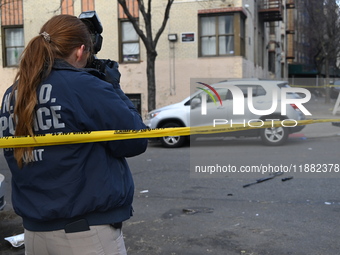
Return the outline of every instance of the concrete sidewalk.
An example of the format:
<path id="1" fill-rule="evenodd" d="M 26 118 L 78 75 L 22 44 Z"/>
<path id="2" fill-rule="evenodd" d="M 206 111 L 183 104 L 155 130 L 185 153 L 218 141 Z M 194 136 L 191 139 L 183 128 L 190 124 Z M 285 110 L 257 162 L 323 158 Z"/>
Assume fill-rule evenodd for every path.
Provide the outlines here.
<path id="1" fill-rule="evenodd" d="M 333 115 L 333 110 L 336 100 L 332 99 L 330 103 L 325 103 L 325 97 L 316 97 L 312 96 L 311 100 L 307 103 L 303 104 L 306 108 L 313 116 L 306 116 L 307 119 L 336 119 L 340 121 L 340 111 Z M 294 134 L 303 137 L 310 138 L 319 137 L 340 136 L 340 127 L 332 125 L 332 122 L 327 122 L 325 123 L 318 123 L 306 125 L 306 127 L 298 134 Z"/>

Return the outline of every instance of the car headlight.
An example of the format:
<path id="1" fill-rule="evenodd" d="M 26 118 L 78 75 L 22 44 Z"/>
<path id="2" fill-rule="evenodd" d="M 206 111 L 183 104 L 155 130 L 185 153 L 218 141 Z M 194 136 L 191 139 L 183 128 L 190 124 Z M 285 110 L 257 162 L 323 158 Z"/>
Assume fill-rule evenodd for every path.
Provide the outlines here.
<path id="1" fill-rule="evenodd" d="M 161 111 L 154 111 L 149 113 L 148 113 L 146 117 L 146 119 L 151 119 L 157 116 Z"/>

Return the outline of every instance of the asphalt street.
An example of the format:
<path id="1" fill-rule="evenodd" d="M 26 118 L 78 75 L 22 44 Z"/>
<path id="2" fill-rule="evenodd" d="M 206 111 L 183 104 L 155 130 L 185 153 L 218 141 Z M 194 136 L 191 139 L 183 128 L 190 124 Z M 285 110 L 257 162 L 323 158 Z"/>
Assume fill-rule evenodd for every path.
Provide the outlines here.
<path id="1" fill-rule="evenodd" d="M 126 242 L 131 254 L 247 254 L 258 255 L 269 254 L 278 255 L 291 254 L 304 255 L 338 254 L 340 246 L 337 240 L 340 236 L 338 218 L 340 207 L 338 178 L 329 178 L 325 175 L 306 175 L 305 178 L 295 177 L 294 173 L 287 173 L 274 179 L 245 188 L 242 186 L 255 180 L 250 178 L 233 178 L 232 175 L 216 178 L 212 177 L 190 178 L 191 165 L 185 158 L 191 157 L 189 147 L 169 151 L 156 145 L 151 145 L 147 153 L 141 157 L 130 159 L 131 164 L 139 165 L 134 170 L 136 185 L 135 216 L 126 223 Z M 262 163 L 277 165 L 283 162 L 297 164 L 310 164 L 318 162 L 336 163 L 338 159 L 338 147 L 339 137 L 306 138 L 291 138 L 287 145 L 275 149 L 259 145 L 258 141 L 246 139 L 214 142 L 202 142 L 200 149 L 210 155 L 207 151 L 219 147 L 217 158 L 224 156 L 226 162 L 236 165 L 240 164 L 251 165 Z M 295 178 L 283 183 L 282 179 L 291 176 Z M 258 178 L 269 176 L 259 174 Z"/>
<path id="2" fill-rule="evenodd" d="M 179 254 L 190 255 L 210 254 L 281 255 L 289 254 L 300 255 L 312 255 L 339 254 L 340 246 L 338 241 L 340 237 L 339 224 L 340 203 L 338 177 L 321 174 L 298 176 L 294 173 L 285 173 L 270 180 L 244 188 L 243 185 L 253 182 L 258 178 L 271 176 L 266 174 L 239 179 L 231 174 L 215 177 L 203 175 L 194 179 L 191 174 L 195 154 L 189 146 L 176 149 L 166 149 L 155 143 L 150 143 L 147 152 L 140 156 L 128 159 L 135 181 L 134 216 L 124 224 L 123 230 L 128 254 L 141 254 L 150 255 L 165 254 L 175 255 Z M 227 163 L 237 166 L 266 164 L 277 165 L 281 164 L 304 165 L 318 164 L 335 165 L 339 163 L 338 143 L 340 139 L 340 128 L 328 123 L 308 125 L 302 132 L 290 137 L 286 145 L 279 147 L 269 147 L 261 145 L 258 139 L 225 139 L 201 142 L 195 147 L 202 157 L 222 159 Z M 0 172 L 5 175 L 8 190 L 6 198 L 7 204 L 4 211 L 0 212 L 0 254 L 24 254 L 24 250 L 11 247 L 3 238 L 23 232 L 20 218 L 13 213 L 10 198 L 10 175 L 1 153 L 0 162 Z M 326 105 L 322 99 L 313 98 L 306 107 L 313 114 L 309 118 L 340 119 L 340 113 L 332 116 L 333 102 Z M 281 180 L 288 177 L 294 177 L 286 181 Z"/>

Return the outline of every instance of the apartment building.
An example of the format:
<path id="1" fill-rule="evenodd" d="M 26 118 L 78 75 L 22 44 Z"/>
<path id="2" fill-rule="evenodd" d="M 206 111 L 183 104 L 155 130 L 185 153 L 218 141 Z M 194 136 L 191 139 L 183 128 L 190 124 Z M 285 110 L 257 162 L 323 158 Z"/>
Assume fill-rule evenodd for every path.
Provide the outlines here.
<path id="1" fill-rule="evenodd" d="M 190 94 L 190 79 L 213 78 L 219 79 L 234 78 L 250 78 L 254 77 L 284 79 L 288 77 L 288 60 L 292 58 L 290 54 L 293 46 L 287 33 L 287 12 L 294 7 L 294 0 L 175 0 L 171 7 L 170 16 L 165 29 L 157 45 L 156 74 L 156 108 L 182 100 Z M 52 0 L 48 1 L 38 0 L 1 0 L 1 45 L 2 51 L 0 57 L 0 96 L 13 81 L 22 50 L 32 37 L 37 35 L 42 24 L 54 15 L 62 13 L 78 16 L 82 11 L 96 10 L 104 29 L 102 50 L 97 54 L 97 58 L 117 60 L 120 64 L 121 84 L 123 89 L 144 116 L 147 111 L 146 49 L 138 36 L 117 1 L 107 0 Z M 167 0 L 152 0 L 152 27 L 155 35 L 161 24 Z M 138 21 L 141 28 L 146 26 L 138 8 L 137 0 L 127 0 L 130 11 Z"/>

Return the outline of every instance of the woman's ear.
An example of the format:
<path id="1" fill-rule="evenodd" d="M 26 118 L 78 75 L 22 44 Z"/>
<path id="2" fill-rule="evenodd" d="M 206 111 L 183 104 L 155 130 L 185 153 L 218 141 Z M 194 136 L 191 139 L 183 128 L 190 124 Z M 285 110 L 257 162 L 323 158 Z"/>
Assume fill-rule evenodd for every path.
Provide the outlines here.
<path id="1" fill-rule="evenodd" d="M 76 67 L 81 68 L 85 67 L 86 66 L 89 55 L 89 51 L 85 49 L 85 45 L 81 45 L 76 51 Z"/>
<path id="2" fill-rule="evenodd" d="M 86 54 L 85 51 L 85 45 L 81 45 L 77 50 L 76 54 L 77 58 L 77 61 L 82 61 L 83 59 L 83 55 Z"/>
<path id="3" fill-rule="evenodd" d="M 68 63 L 77 68 L 82 68 L 86 66 L 89 52 L 85 50 L 85 45 L 81 45 L 81 46 L 75 49 L 74 50 L 72 53 L 66 60 Z"/>

